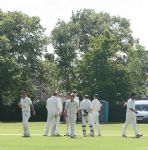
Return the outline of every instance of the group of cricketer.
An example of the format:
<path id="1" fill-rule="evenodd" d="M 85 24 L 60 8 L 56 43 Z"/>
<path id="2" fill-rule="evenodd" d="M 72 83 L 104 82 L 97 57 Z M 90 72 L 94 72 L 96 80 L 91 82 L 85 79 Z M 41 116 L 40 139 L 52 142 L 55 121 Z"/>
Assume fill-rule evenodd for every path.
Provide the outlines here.
<path id="1" fill-rule="evenodd" d="M 47 121 L 45 129 L 43 136 L 48 136 L 49 131 L 50 129 L 50 135 L 53 136 L 61 136 L 59 128 L 60 120 L 61 116 L 65 116 L 64 117 L 66 121 L 66 132 L 64 136 L 68 136 L 72 138 L 76 137 L 76 123 L 77 119 L 80 119 L 82 123 L 82 133 L 85 138 L 88 135 L 93 137 L 96 136 L 101 136 L 100 124 L 99 123 L 99 118 L 102 106 L 101 102 L 99 100 L 98 94 L 94 94 L 94 98 L 91 102 L 88 95 L 83 96 L 83 101 L 79 102 L 79 97 L 77 97 L 77 93 L 78 92 L 74 91 L 72 93 L 68 92 L 67 91 L 65 98 L 67 99 L 63 102 L 59 94 L 60 93 L 54 92 L 51 97 L 47 99 L 46 105 L 47 113 Z M 36 113 L 33 105 L 31 100 L 28 96 L 27 98 L 27 94 L 26 90 L 22 90 L 21 93 L 21 97 L 20 101 L 18 105 L 22 110 L 22 114 L 23 132 L 24 130 L 23 136 L 26 137 L 30 137 L 30 133 L 28 123 L 29 119 L 31 115 L 31 110 L 33 115 L 37 114 Z M 126 104 L 127 108 L 126 115 L 126 119 L 122 132 L 122 137 L 126 138 L 126 130 L 129 124 L 131 123 L 135 132 L 135 136 L 138 138 L 142 136 L 139 132 L 137 128 L 136 118 L 136 114 L 138 113 L 135 109 L 135 105 L 134 103 L 136 94 L 132 93 L 129 100 L 128 100 Z M 87 134 L 86 128 L 87 123 L 88 124 L 90 130 Z"/>

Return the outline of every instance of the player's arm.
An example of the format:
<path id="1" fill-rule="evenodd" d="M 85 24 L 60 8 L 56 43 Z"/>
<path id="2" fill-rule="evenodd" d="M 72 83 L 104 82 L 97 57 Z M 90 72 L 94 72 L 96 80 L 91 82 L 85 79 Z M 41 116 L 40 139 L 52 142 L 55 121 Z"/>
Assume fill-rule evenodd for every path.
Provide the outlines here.
<path id="1" fill-rule="evenodd" d="M 67 103 L 66 101 L 64 112 L 64 116 L 67 117 Z"/>
<path id="2" fill-rule="evenodd" d="M 81 116 L 81 113 L 82 109 L 80 108 L 79 107 L 77 113 L 78 111 L 78 118 L 82 117 Z"/>
<path id="3" fill-rule="evenodd" d="M 21 108 L 22 108 L 21 99 L 19 103 L 18 101 L 18 107 Z"/>
<path id="4" fill-rule="evenodd" d="M 128 108 L 136 114 L 138 114 L 138 112 L 132 108 Z"/>
<path id="5" fill-rule="evenodd" d="M 62 116 L 62 109 L 60 101 L 57 101 L 57 106 L 59 114 L 57 115 Z"/>
<path id="6" fill-rule="evenodd" d="M 80 107 L 78 109 L 78 115 L 81 114 L 82 108 L 82 103 L 80 103 Z"/>
<path id="7" fill-rule="evenodd" d="M 18 104 L 19 109 L 20 108 L 22 108 L 22 106 L 20 102 Z"/>
<path id="8" fill-rule="evenodd" d="M 67 108 L 65 108 L 64 112 L 64 116 L 67 117 Z"/>
<path id="9" fill-rule="evenodd" d="M 136 114 L 138 114 L 138 113 L 134 108 L 133 110 L 133 106 L 131 102 L 128 102 L 127 105 L 128 105 L 130 110 Z"/>
<path id="10" fill-rule="evenodd" d="M 34 116 L 36 114 L 33 104 L 30 104 L 30 107 L 33 113 Z"/>
<path id="11" fill-rule="evenodd" d="M 99 103 L 100 107 L 99 105 L 100 109 L 98 112 L 100 113 L 102 110 L 102 105 L 99 101 Z"/>
<path id="12" fill-rule="evenodd" d="M 90 101 L 89 113 L 92 113 L 92 103 Z"/>

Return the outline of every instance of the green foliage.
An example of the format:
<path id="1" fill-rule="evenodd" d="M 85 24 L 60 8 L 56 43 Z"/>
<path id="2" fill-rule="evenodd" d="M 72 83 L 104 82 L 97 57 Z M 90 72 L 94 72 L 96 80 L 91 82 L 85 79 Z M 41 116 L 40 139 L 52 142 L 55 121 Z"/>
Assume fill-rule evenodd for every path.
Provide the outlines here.
<path id="1" fill-rule="evenodd" d="M 146 79 L 145 69 L 147 68 L 148 64 L 148 58 L 145 51 L 145 48 L 142 46 L 137 42 L 135 42 L 135 44 L 133 48 L 128 52 L 128 64 L 126 69 L 127 71 L 127 76 L 129 84 L 129 90 L 132 89 L 137 92 L 140 97 L 139 98 L 143 97 L 146 92 L 145 84 L 147 77 Z"/>
<path id="2" fill-rule="evenodd" d="M 58 88 L 58 69 L 55 63 L 53 62 L 49 62 L 46 58 L 45 60 L 41 60 L 40 66 L 39 69 L 40 67 L 39 71 L 38 78 L 41 84 L 44 84 L 45 88 L 45 91 L 47 96 L 52 95 L 52 93 L 56 91 Z"/>
<path id="3" fill-rule="evenodd" d="M 46 84 L 46 79 L 42 77 L 44 77 L 47 71 L 47 66 L 42 64 L 41 59 L 43 55 L 46 51 L 47 45 L 50 42 L 44 32 L 45 30 L 40 24 L 40 19 L 37 17 L 30 17 L 20 12 L 7 12 L 5 13 L 1 11 L 0 14 L 0 89 L 1 97 L 10 103 L 15 100 L 18 99 L 19 93 L 20 90 L 25 88 L 28 92 L 29 90 L 29 95 L 34 98 L 34 93 L 35 89 L 34 84 L 33 86 L 31 78 L 35 78 L 38 80 L 43 80 Z M 48 78 L 47 81 L 49 83 Z M 43 68 L 43 70 L 40 69 Z"/>
<path id="4" fill-rule="evenodd" d="M 76 46 L 76 41 L 74 40 L 73 39 L 75 35 L 75 31 L 74 24 L 70 22 L 67 24 L 63 21 L 59 21 L 57 24 L 57 25 L 53 31 L 51 36 L 52 44 L 55 50 L 55 52 L 58 56 L 56 61 L 58 66 L 59 66 L 59 74 L 60 80 L 62 84 L 61 83 L 61 88 L 65 88 L 66 90 L 70 90 L 70 79 L 73 73 L 73 62 L 75 58 L 76 60 L 76 50 L 75 52 Z"/>
<path id="5" fill-rule="evenodd" d="M 89 9 L 84 9 L 71 14 L 72 16 L 69 22 L 59 21 L 53 31 L 51 35 L 52 43 L 54 48 L 57 55 L 57 62 L 60 72 L 60 76 L 62 81 L 64 81 L 64 86 L 63 86 L 66 90 L 77 89 L 82 94 L 88 94 L 92 97 L 94 93 L 99 93 L 102 99 L 108 100 L 114 103 L 117 101 L 124 101 L 127 99 L 130 92 L 138 92 L 141 98 L 145 91 L 144 86 L 145 78 L 144 73 L 144 69 L 146 66 L 146 59 L 147 59 L 144 55 L 144 49 L 132 36 L 132 32 L 130 28 L 130 22 L 126 18 L 122 18 L 118 16 L 111 16 L 108 14 L 103 12 L 97 13 L 93 10 Z"/>

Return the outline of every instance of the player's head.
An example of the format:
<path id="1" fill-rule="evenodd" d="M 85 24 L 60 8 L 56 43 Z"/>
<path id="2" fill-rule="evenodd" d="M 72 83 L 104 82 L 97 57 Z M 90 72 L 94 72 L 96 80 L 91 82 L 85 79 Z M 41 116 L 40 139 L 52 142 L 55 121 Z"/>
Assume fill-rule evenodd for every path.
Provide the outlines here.
<path id="1" fill-rule="evenodd" d="M 131 93 L 130 96 L 130 98 L 135 99 L 136 95 L 136 93 Z"/>
<path id="2" fill-rule="evenodd" d="M 85 95 L 84 98 L 87 99 L 90 97 L 87 95 Z"/>
<path id="3" fill-rule="evenodd" d="M 22 98 L 25 98 L 27 95 L 27 91 L 25 90 L 21 90 L 20 93 Z"/>
<path id="4" fill-rule="evenodd" d="M 77 91 L 75 90 L 74 89 L 72 93 L 76 95 L 77 95 Z"/>
<path id="5" fill-rule="evenodd" d="M 68 92 L 66 94 L 66 99 L 70 99 L 71 98 L 71 94 L 72 93 Z"/>
<path id="6" fill-rule="evenodd" d="M 95 94 L 94 97 L 94 99 L 98 99 L 98 94 Z"/>
<path id="7" fill-rule="evenodd" d="M 53 96 L 58 96 L 58 94 L 59 93 L 55 92 L 54 91 Z"/>
<path id="8" fill-rule="evenodd" d="M 75 95 L 74 93 L 71 93 L 71 100 L 74 101 Z"/>

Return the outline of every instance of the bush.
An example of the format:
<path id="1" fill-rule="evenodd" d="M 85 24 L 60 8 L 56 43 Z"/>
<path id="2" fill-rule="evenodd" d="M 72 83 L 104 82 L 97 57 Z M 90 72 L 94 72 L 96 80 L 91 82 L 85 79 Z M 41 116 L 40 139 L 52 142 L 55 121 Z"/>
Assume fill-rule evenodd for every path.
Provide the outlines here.
<path id="1" fill-rule="evenodd" d="M 118 104 L 110 104 L 109 113 L 109 122 L 124 122 L 125 121 L 126 111 L 126 107 L 122 106 L 124 105 Z"/>
<path id="2" fill-rule="evenodd" d="M 0 121 L 21 121 L 22 119 L 22 115 L 21 110 L 16 103 L 14 103 L 10 105 L 5 105 L 1 106 L 0 111 Z M 41 102 L 34 104 L 34 105 L 36 113 L 36 116 L 33 116 L 31 115 L 30 121 L 46 121 L 47 119 L 47 111 L 45 106 L 45 102 Z"/>

